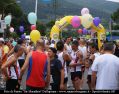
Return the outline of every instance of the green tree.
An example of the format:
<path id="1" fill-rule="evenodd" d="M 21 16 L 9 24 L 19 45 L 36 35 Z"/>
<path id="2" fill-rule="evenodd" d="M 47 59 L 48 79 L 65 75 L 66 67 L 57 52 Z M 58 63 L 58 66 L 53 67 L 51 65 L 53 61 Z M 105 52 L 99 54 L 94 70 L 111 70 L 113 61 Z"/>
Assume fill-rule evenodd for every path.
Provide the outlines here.
<path id="1" fill-rule="evenodd" d="M 19 17 L 23 15 L 23 13 L 20 7 L 17 3 L 16 0 L 0 0 L 0 14 L 4 15 L 5 16 L 9 14 L 10 13 L 11 13 L 13 17 Z"/>
<path id="2" fill-rule="evenodd" d="M 53 26 L 54 24 L 55 26 L 55 22 L 56 21 L 52 20 L 46 24 L 47 27 L 52 28 Z"/>
<path id="3" fill-rule="evenodd" d="M 117 11 L 112 14 L 111 17 L 115 24 L 112 25 L 112 27 L 114 30 L 118 30 L 119 28 L 119 9 L 117 9 Z"/>
<path id="4" fill-rule="evenodd" d="M 19 37 L 18 36 L 16 32 L 12 32 L 14 33 L 10 33 L 11 37 L 15 39 Z"/>
<path id="5" fill-rule="evenodd" d="M 2 14 L 2 19 L 4 19 L 4 17 L 10 13 L 12 16 L 12 21 L 10 26 L 12 26 L 15 30 L 16 34 L 18 30 L 18 26 L 19 27 L 22 20 L 22 18 L 24 18 L 23 12 L 22 11 L 20 7 L 17 3 L 16 0 L 0 0 L 0 14 Z M 11 27 L 7 27 L 6 31 L 5 29 L 6 33 L 6 37 L 10 37 L 11 35 L 9 31 L 9 28 Z M 19 36 L 19 33 L 18 34 Z"/>
<path id="6" fill-rule="evenodd" d="M 45 24 L 38 21 L 37 24 L 37 30 L 40 32 L 41 36 L 45 36 L 46 34 L 46 25 Z"/>

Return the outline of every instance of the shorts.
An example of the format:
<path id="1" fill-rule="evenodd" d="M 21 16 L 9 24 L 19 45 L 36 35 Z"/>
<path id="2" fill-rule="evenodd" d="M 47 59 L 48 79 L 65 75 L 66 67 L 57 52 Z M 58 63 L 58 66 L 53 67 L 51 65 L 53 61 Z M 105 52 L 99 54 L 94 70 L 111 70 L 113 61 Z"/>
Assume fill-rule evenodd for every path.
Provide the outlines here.
<path id="1" fill-rule="evenodd" d="M 52 90 L 54 90 L 59 91 L 60 89 L 60 80 L 58 83 L 58 80 L 56 84 L 56 82 L 52 83 L 50 83 Z M 68 77 L 64 78 L 64 83 L 65 85 L 68 81 Z"/>
<path id="2" fill-rule="evenodd" d="M 76 72 L 71 72 L 71 80 L 74 81 L 75 81 L 77 77 L 80 79 L 82 79 L 82 72 L 80 71 Z"/>
<path id="3" fill-rule="evenodd" d="M 18 59 L 19 64 L 20 68 L 21 69 L 24 64 L 25 60 L 23 59 Z"/>
<path id="4" fill-rule="evenodd" d="M 68 81 L 68 77 L 64 78 L 64 83 L 65 85 Z"/>
<path id="5" fill-rule="evenodd" d="M 6 82 L 6 90 L 10 91 L 11 90 L 19 90 L 20 86 L 17 79 L 8 79 Z"/>
<path id="6" fill-rule="evenodd" d="M 36 91 L 45 90 L 45 87 L 40 87 L 42 88 L 38 87 L 34 87 L 26 85 L 26 91 L 31 91 L 29 90 L 33 91 L 38 90 Z"/>
<path id="7" fill-rule="evenodd" d="M 51 90 L 59 91 L 60 89 L 60 84 L 51 83 L 50 86 L 51 84 Z"/>
<path id="8" fill-rule="evenodd" d="M 91 75 L 88 75 L 87 78 L 87 83 L 91 83 Z"/>
<path id="9" fill-rule="evenodd" d="M 66 66 L 68 67 L 71 61 L 66 61 Z"/>

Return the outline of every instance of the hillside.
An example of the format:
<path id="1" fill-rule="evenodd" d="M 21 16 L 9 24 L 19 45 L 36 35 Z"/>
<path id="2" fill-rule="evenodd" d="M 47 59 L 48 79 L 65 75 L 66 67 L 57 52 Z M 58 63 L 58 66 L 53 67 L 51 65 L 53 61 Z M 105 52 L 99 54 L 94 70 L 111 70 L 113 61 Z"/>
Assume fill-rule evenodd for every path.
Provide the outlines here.
<path id="1" fill-rule="evenodd" d="M 67 15 L 81 15 L 80 12 L 83 7 L 87 7 L 89 8 L 92 15 L 95 16 L 99 16 L 101 18 L 108 20 L 110 19 L 110 15 L 115 11 L 116 11 L 117 8 L 119 8 L 119 3 L 109 2 L 108 2 L 105 0 L 57 0 L 58 4 L 57 3 L 56 13 L 57 17 Z M 48 4 L 45 4 L 41 1 L 43 0 L 39 0 L 38 7 L 38 18 L 41 20 L 49 20 L 54 19 L 54 15 L 55 17 L 54 13 L 55 9 L 54 10 L 53 5 L 52 3 Z M 30 12 L 34 11 L 35 7 L 35 0 L 18 0 L 22 2 L 21 3 L 20 6 L 21 4 L 22 8 L 27 15 Z"/>

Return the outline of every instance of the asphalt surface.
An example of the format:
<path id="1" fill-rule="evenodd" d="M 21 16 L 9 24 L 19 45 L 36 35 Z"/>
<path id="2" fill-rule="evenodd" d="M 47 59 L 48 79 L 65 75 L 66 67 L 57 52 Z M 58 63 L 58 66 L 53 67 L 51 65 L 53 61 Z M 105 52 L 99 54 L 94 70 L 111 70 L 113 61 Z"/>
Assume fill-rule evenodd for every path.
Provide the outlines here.
<path id="1" fill-rule="evenodd" d="M 27 73 L 27 69 L 23 76 L 20 89 L 23 90 L 27 89 L 26 88 L 25 84 L 26 84 Z M 83 82 L 82 90 L 88 90 L 88 86 L 86 82 L 87 82 L 87 70 L 85 70 L 84 74 L 83 78 L 84 76 L 84 84 Z M 74 90 L 70 76 L 70 73 L 68 73 L 68 90 Z M 5 88 L 5 84 L 1 75 L 0 76 L 0 90 L 4 90 Z M 50 90 L 50 87 L 49 88 Z"/>

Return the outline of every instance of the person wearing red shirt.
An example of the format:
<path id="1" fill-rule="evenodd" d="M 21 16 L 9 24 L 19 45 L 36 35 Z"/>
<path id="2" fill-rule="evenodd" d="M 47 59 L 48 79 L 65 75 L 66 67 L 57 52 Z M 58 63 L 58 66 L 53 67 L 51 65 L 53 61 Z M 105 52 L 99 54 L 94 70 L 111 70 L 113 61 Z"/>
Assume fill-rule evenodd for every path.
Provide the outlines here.
<path id="1" fill-rule="evenodd" d="M 21 79 L 23 74 L 27 68 L 28 66 L 28 70 L 26 82 L 26 90 L 44 90 L 46 88 L 48 81 L 48 77 L 50 80 L 50 76 L 48 72 L 47 73 L 48 69 L 48 64 L 47 57 L 43 50 L 44 48 L 44 44 L 43 39 L 42 41 L 41 39 L 37 41 L 36 46 L 36 50 L 29 53 L 26 58 L 25 62 L 22 68 L 21 67 L 21 72 L 19 80 Z"/>

